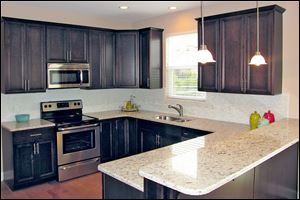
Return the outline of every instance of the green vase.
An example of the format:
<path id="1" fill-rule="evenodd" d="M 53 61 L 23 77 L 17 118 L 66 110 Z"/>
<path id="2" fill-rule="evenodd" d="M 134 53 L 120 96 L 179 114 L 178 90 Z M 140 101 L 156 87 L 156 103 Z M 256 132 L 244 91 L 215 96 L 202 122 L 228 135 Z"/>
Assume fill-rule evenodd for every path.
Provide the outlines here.
<path id="1" fill-rule="evenodd" d="M 250 115 L 250 128 L 251 130 L 257 128 L 258 128 L 258 123 L 261 118 L 261 116 L 256 111 L 254 112 Z"/>

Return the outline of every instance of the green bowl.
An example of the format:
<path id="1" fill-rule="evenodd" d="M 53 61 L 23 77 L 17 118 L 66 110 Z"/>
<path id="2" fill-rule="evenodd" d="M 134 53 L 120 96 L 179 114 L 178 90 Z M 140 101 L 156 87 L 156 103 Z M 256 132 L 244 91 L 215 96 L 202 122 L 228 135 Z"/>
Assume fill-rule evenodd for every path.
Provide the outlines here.
<path id="1" fill-rule="evenodd" d="M 29 119 L 30 115 L 28 114 L 17 114 L 19 115 L 15 115 L 15 117 L 17 122 L 25 122 L 29 121 Z"/>

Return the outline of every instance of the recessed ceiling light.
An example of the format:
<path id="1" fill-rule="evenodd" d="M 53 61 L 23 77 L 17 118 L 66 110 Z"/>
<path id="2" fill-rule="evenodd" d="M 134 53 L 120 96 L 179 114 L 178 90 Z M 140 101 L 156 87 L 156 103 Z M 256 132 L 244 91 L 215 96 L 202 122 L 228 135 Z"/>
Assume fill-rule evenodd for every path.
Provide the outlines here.
<path id="1" fill-rule="evenodd" d="M 128 6 L 123 5 L 118 7 L 121 8 L 119 9 L 125 10 L 129 8 Z"/>
<path id="2" fill-rule="evenodd" d="M 176 10 L 178 8 L 175 6 L 171 6 L 170 5 L 169 10 Z"/>

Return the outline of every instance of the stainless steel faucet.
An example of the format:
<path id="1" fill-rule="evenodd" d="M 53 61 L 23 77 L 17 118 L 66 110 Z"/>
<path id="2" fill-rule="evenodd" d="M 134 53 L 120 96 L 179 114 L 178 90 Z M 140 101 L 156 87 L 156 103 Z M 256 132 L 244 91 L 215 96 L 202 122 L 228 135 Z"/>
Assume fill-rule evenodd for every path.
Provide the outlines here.
<path id="1" fill-rule="evenodd" d="M 179 106 L 178 107 L 170 105 L 168 105 L 168 108 L 172 108 L 176 110 L 179 114 L 180 118 L 181 117 L 183 116 L 183 106 L 179 104 L 175 104 Z"/>

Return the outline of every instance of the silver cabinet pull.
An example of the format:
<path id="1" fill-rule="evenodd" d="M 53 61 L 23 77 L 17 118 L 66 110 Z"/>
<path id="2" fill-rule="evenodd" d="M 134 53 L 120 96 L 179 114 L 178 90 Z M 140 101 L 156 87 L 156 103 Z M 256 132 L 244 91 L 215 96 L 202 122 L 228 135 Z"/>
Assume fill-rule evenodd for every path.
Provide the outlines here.
<path id="1" fill-rule="evenodd" d="M 36 143 L 37 150 L 37 154 L 39 154 L 39 143 Z"/>
<path id="2" fill-rule="evenodd" d="M 27 80 L 27 91 L 31 90 L 30 89 L 30 80 Z"/>
<path id="3" fill-rule="evenodd" d="M 31 138 L 32 137 L 42 136 L 42 134 L 40 133 L 36 134 L 30 134 Z"/>
<path id="4" fill-rule="evenodd" d="M 147 78 L 147 87 L 150 87 L 150 80 L 151 79 Z"/>
<path id="5" fill-rule="evenodd" d="M 33 154 L 36 155 L 36 144 L 34 142 L 33 146 L 34 148 L 33 152 L 34 150 Z"/>
<path id="6" fill-rule="evenodd" d="M 27 82 L 28 81 L 24 80 L 24 88 L 26 92 L 27 90 Z"/>

